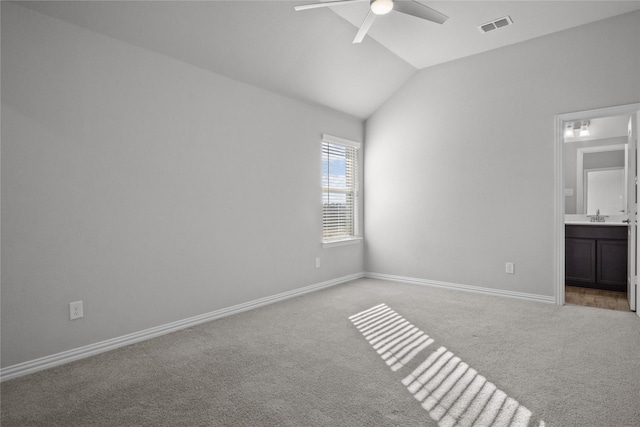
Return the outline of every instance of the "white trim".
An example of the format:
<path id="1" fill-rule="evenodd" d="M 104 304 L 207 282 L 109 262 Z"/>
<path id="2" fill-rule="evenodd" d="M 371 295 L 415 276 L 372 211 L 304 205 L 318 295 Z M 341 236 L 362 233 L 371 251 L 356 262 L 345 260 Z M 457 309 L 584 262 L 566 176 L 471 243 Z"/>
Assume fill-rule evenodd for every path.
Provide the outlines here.
<path id="1" fill-rule="evenodd" d="M 189 318 L 177 321 L 107 340 L 33 360 L 2 368 L 0 372 L 0 381 L 8 380 L 105 352 L 187 328 L 203 323 L 281 301 L 304 294 L 340 284 L 364 277 L 364 273 L 360 272 L 293 290 L 251 301 Z"/>
<path id="2" fill-rule="evenodd" d="M 323 248 L 327 248 L 355 244 L 360 243 L 363 239 L 363 237 L 359 236 L 353 236 L 355 237 L 350 237 L 337 240 L 330 240 L 324 241 L 322 242 L 322 246 Z"/>
<path id="3" fill-rule="evenodd" d="M 629 104 L 583 111 L 560 114 L 555 116 L 555 172 L 554 176 L 555 182 L 555 193 L 554 202 L 555 216 L 554 226 L 555 242 L 554 247 L 556 291 L 555 303 L 559 305 L 564 305 L 565 301 L 564 283 L 565 269 L 565 241 L 564 223 L 565 207 L 563 165 L 564 131 L 563 124 L 568 121 L 587 120 L 604 117 L 609 117 L 627 114 L 634 114 L 640 112 L 640 103 Z"/>
<path id="4" fill-rule="evenodd" d="M 560 114 L 555 117 L 561 118 L 561 122 L 570 121 L 576 121 L 581 119 L 586 120 L 590 120 L 600 118 L 617 116 L 627 114 L 633 114 L 639 110 L 640 110 L 640 103 L 632 103 L 634 104 L 629 104 L 610 107 L 606 107 L 592 110 L 580 111 Z M 563 132 L 559 139 L 563 142 L 564 136 Z"/>
<path id="5" fill-rule="evenodd" d="M 438 281 L 393 275 L 369 272 L 365 272 L 365 278 L 388 280 L 398 282 L 445 288 L 496 296 L 508 297 L 540 302 L 549 303 L 555 303 L 554 296 L 548 296 L 510 291 L 496 289 Z"/>
<path id="6" fill-rule="evenodd" d="M 323 142 L 345 146 L 352 147 L 359 149 L 361 148 L 361 143 L 354 141 L 334 136 L 326 134 L 322 134 L 322 142 Z"/>
<path id="7" fill-rule="evenodd" d="M 556 185 L 554 197 L 554 234 L 556 237 L 553 247 L 554 253 L 554 259 L 559 260 L 560 258 L 563 262 L 556 262 L 554 269 L 556 286 L 555 293 L 555 303 L 558 305 L 564 305 L 565 297 L 564 276 L 565 276 L 564 254 L 565 226 L 564 228 L 565 216 L 565 208 L 563 164 L 564 134 L 564 122 L 571 120 L 560 115 L 555 115 L 555 146 L 556 148 L 555 157 L 554 180 Z M 558 191 L 558 185 L 563 187 L 562 191 Z"/>

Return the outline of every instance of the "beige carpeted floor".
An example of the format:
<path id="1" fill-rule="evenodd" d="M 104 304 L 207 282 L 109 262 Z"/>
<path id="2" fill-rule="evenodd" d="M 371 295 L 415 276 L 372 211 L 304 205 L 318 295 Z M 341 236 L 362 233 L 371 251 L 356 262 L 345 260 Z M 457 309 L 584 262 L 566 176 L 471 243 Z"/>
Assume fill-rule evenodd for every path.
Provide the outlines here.
<path id="1" fill-rule="evenodd" d="M 559 307 L 555 305 L 377 280 L 363 279 L 222 319 L 83 360 L 1 383 L 1 426 L 435 426 L 439 423 L 423 406 L 430 393 L 420 393 L 410 373 L 428 372 L 420 366 L 438 358 L 433 355 L 443 347 L 492 385 L 530 412 L 529 425 L 566 426 L 640 426 L 640 319 L 633 313 L 574 306 Z M 377 351 L 371 330 L 355 324 L 349 317 L 383 303 L 433 341 L 395 371 Z M 477 416 L 469 422 L 488 419 Z M 459 420 L 470 420 L 461 413 Z"/>

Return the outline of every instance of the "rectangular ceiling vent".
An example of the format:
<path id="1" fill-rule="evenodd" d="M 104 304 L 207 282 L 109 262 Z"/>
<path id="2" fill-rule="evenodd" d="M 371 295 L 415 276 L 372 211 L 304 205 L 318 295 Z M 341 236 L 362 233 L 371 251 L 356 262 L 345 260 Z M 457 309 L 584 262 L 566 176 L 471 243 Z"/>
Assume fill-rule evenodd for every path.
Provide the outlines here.
<path id="1" fill-rule="evenodd" d="M 513 24 L 513 20 L 509 16 L 505 16 L 505 17 L 497 19 L 493 21 L 481 25 L 477 28 L 483 33 L 485 33 Z"/>

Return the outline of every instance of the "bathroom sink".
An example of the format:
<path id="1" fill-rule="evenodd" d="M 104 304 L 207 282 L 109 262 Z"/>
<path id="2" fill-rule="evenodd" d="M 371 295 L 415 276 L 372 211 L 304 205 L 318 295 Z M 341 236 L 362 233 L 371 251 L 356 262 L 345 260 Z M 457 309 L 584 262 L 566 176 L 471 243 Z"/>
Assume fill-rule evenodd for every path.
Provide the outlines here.
<path id="1" fill-rule="evenodd" d="M 622 222 L 593 222 L 586 220 L 566 220 L 564 225 L 598 225 L 619 226 L 627 226 L 627 224 Z"/>

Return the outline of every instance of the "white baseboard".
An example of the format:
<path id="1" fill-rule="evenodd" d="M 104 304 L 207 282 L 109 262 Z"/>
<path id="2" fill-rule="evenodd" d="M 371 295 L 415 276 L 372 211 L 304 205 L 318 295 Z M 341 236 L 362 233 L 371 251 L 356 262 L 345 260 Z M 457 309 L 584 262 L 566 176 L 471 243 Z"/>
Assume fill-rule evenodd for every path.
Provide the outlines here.
<path id="1" fill-rule="evenodd" d="M 555 304 L 555 298 L 551 296 L 545 296 L 541 295 L 518 292 L 489 288 L 467 285 L 423 279 L 392 275 L 369 272 L 365 272 L 365 277 L 370 278 L 387 280 L 391 281 L 415 284 L 444 288 L 460 290 L 470 292 L 508 297 Z"/>
<path id="2" fill-rule="evenodd" d="M 98 354 L 190 327 L 217 319 L 253 309 L 326 288 L 364 277 L 365 273 L 361 272 L 274 295 L 247 302 L 189 318 L 173 322 L 122 336 L 81 347 L 0 369 L 0 381 L 8 380 Z"/>

